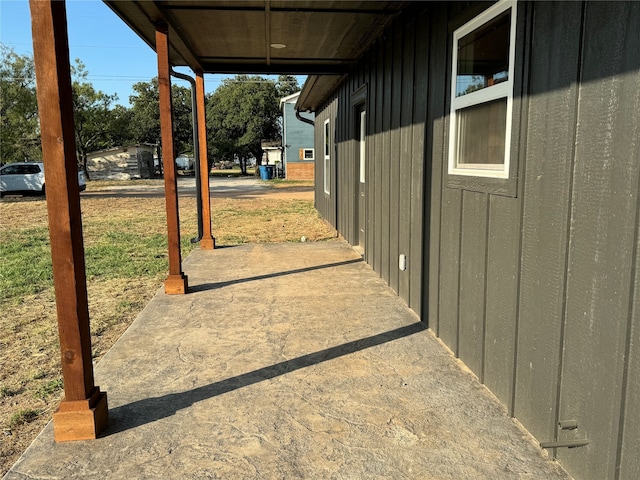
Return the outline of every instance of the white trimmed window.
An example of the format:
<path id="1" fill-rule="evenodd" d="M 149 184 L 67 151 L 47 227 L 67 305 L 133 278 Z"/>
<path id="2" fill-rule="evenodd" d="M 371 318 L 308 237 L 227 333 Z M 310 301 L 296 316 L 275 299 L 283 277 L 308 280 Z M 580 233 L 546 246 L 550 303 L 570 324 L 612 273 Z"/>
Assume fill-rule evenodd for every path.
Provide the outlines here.
<path id="1" fill-rule="evenodd" d="M 324 141 L 324 191 L 326 194 L 330 194 L 330 122 L 328 118 L 324 123 L 324 135 L 323 133 Z"/>
<path id="2" fill-rule="evenodd" d="M 314 149 L 312 148 L 301 148 L 300 151 L 299 159 L 302 160 L 314 160 Z"/>
<path id="3" fill-rule="evenodd" d="M 500 178 L 509 178 L 515 45 L 515 30 L 516 1 L 505 0 L 499 2 L 455 31 L 453 35 L 453 46 L 448 174 Z"/>

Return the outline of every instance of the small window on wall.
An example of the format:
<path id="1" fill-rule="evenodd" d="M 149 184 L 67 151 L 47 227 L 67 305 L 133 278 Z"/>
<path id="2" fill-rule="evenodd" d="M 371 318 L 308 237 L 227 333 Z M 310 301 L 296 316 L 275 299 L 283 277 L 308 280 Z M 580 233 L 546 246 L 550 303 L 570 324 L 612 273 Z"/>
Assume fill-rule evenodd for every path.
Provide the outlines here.
<path id="1" fill-rule="evenodd" d="M 324 191 L 326 194 L 330 194 L 330 122 L 327 118 L 324 123 L 324 135 L 323 133 L 324 141 Z"/>
<path id="2" fill-rule="evenodd" d="M 299 159 L 302 160 L 314 160 L 314 149 L 312 148 L 301 148 L 299 152 Z"/>
<path id="3" fill-rule="evenodd" d="M 448 174 L 500 178 L 509 178 L 513 87 L 515 46 L 515 1 L 501 1 L 454 32 L 453 37 L 453 49 Z"/>

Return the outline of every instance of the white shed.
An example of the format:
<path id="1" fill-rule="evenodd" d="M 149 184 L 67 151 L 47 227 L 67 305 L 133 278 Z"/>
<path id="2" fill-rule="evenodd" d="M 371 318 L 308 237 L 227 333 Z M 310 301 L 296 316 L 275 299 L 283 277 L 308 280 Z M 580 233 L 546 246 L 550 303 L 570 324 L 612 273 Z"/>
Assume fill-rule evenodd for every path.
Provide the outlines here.
<path id="1" fill-rule="evenodd" d="M 128 180 L 134 178 L 151 178 L 155 177 L 154 156 L 155 145 L 147 144 L 139 144 L 112 148 L 91 153 L 87 155 L 87 169 L 91 179 L 100 180 Z"/>

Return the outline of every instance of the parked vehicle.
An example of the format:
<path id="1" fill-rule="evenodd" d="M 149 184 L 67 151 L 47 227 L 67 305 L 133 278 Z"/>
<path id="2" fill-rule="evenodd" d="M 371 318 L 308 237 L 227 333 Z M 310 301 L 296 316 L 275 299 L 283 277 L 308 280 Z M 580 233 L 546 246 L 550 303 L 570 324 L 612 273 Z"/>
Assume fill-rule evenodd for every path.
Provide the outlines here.
<path id="1" fill-rule="evenodd" d="M 45 185 L 44 166 L 42 162 L 25 162 L 8 164 L 0 168 L 0 197 L 9 194 L 20 194 L 24 195 L 28 194 L 45 195 L 46 189 Z M 86 189 L 86 183 L 84 173 L 80 169 L 78 172 L 78 180 L 81 192 Z"/>

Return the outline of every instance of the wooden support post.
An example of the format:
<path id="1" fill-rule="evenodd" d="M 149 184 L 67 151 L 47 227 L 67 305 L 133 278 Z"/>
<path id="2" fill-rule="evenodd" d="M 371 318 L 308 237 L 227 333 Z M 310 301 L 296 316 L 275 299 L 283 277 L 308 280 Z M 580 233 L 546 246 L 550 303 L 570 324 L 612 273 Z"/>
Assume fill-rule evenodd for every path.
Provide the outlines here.
<path id="1" fill-rule="evenodd" d="M 37 95 L 46 183 L 49 228 L 65 397 L 54 417 L 54 437 L 56 441 L 65 441 L 95 439 L 108 422 L 107 395 L 94 385 L 81 215 L 77 167 L 73 109 L 65 6 L 65 2 L 30 0 Z"/>
<path id="2" fill-rule="evenodd" d="M 196 70 L 196 102 L 198 121 L 198 131 L 200 174 L 200 187 L 202 210 L 203 227 L 202 232 L 202 237 L 200 241 L 200 248 L 211 250 L 215 248 L 215 239 L 212 235 L 211 222 L 210 192 L 209 171 L 206 136 L 205 101 L 205 94 L 203 72 L 202 70 Z"/>
<path id="3" fill-rule="evenodd" d="M 167 25 L 159 22 L 156 26 L 156 48 L 158 60 L 158 77 L 160 112 L 161 136 L 166 204 L 168 238 L 169 274 L 164 284 L 166 294 L 185 294 L 188 288 L 187 277 L 182 271 L 181 259 L 178 203 L 176 169 L 174 147 L 170 70 L 169 58 L 168 29 Z"/>

